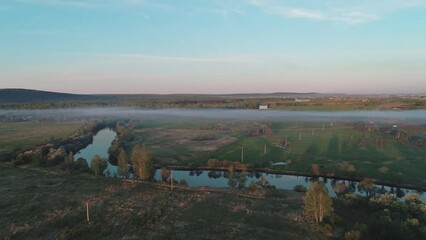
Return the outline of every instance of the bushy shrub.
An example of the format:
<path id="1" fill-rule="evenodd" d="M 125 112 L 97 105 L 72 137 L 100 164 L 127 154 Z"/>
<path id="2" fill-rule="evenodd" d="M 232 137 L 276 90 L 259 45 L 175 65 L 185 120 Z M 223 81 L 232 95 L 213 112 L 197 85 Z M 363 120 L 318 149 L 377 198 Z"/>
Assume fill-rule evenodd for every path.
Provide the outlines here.
<path id="1" fill-rule="evenodd" d="M 181 186 L 186 187 L 188 186 L 188 184 L 185 179 L 183 179 L 179 180 L 179 183 L 177 183 Z"/>
<path id="2" fill-rule="evenodd" d="M 387 193 L 385 194 L 381 194 L 370 198 L 369 201 L 371 207 L 378 209 L 396 209 L 400 207 L 401 206 L 401 202 L 399 202 L 397 198 L 392 194 Z"/>
<path id="3" fill-rule="evenodd" d="M 307 190 L 307 188 L 305 186 L 301 185 L 295 185 L 293 189 L 294 191 L 299 192 L 306 192 Z"/>

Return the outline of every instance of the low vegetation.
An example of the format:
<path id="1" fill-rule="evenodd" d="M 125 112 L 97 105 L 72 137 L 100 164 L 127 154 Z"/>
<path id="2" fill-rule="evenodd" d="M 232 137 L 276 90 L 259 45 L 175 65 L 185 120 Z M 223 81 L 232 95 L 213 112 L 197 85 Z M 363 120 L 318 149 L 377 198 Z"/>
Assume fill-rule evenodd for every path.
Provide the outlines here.
<path id="1" fill-rule="evenodd" d="M 50 143 L 60 139 L 69 137 L 76 130 L 83 126 L 84 122 L 79 121 L 75 122 L 36 122 L 1 122 L 0 127 L 0 161 L 10 160 L 12 158 L 14 153 L 20 150 L 31 148 L 38 145 Z"/>
<path id="2" fill-rule="evenodd" d="M 284 191 L 280 198 L 273 198 L 257 197 L 246 194 L 241 196 L 206 188 L 202 189 L 194 189 L 176 188 L 172 191 L 166 187 L 126 180 L 95 177 L 88 175 L 74 175 L 50 173 L 43 170 L 25 169 L 17 168 L 1 164 L 0 169 L 0 204 L 2 211 L 0 217 L 0 235 L 5 239 L 165 239 L 196 239 L 201 237 L 208 239 L 324 239 L 322 235 L 311 230 L 309 225 L 305 224 L 301 217 L 301 196 Z M 89 203 L 90 224 L 86 219 L 86 203 Z"/>

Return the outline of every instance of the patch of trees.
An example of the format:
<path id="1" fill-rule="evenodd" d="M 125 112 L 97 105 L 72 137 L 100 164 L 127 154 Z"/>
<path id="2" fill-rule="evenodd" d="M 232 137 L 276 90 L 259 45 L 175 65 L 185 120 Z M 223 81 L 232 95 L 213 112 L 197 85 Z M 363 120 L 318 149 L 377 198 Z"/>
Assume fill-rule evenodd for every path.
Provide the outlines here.
<path id="1" fill-rule="evenodd" d="M 232 165 L 232 167 L 234 170 L 243 171 L 247 171 L 248 167 L 248 165 L 238 162 L 230 162 L 226 160 L 220 161 L 222 160 L 214 159 L 209 159 L 207 163 L 207 166 L 210 168 L 230 168 Z"/>
<path id="2" fill-rule="evenodd" d="M 357 224 L 351 229 L 346 232 L 345 239 L 408 239 L 426 239 L 426 205 L 420 201 L 420 196 L 414 193 L 405 196 L 405 201 L 398 200 L 394 194 L 383 194 L 370 197 L 363 197 L 353 193 L 349 193 L 338 199 L 347 207 L 356 209 L 367 212 L 371 215 L 367 222 Z"/>

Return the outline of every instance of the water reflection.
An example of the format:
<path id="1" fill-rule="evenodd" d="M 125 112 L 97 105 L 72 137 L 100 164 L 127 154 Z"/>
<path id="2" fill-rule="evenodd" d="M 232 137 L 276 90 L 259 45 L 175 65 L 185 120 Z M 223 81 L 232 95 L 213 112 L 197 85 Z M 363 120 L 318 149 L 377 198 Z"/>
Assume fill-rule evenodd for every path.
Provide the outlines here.
<path id="1" fill-rule="evenodd" d="M 247 187 L 253 181 L 257 186 L 266 188 L 269 187 L 275 187 L 278 189 L 282 189 L 293 190 L 294 186 L 299 185 L 309 188 L 311 181 L 320 181 L 324 183 L 328 190 L 330 196 L 335 197 L 345 193 L 352 192 L 365 196 L 368 194 L 372 195 L 376 194 L 389 193 L 396 194 L 397 197 L 402 198 L 409 193 L 419 193 L 423 202 L 426 202 L 426 197 L 423 193 L 414 190 L 378 185 L 374 185 L 367 193 L 365 188 L 361 187 L 359 183 L 353 181 L 333 179 L 318 177 L 312 177 L 296 176 L 280 174 L 267 174 L 259 172 L 250 171 L 246 173 L 238 172 L 234 172 L 231 176 L 228 171 L 199 171 L 197 176 L 196 171 L 178 170 L 174 170 L 173 175 L 175 179 L 184 179 L 188 184 L 188 186 L 193 187 L 203 186 L 225 188 Z M 161 180 L 161 176 L 156 173 L 155 180 Z"/>
<path id="2" fill-rule="evenodd" d="M 109 128 L 107 128 L 98 132 L 93 138 L 93 143 L 89 145 L 73 156 L 75 160 L 81 158 L 85 159 L 89 166 L 91 165 L 92 159 L 95 155 L 99 155 L 102 158 L 108 159 L 109 155 L 108 150 L 116 136 L 116 132 Z M 107 169 L 104 171 L 104 175 L 111 177 L 117 176 L 117 167 L 108 163 Z"/>

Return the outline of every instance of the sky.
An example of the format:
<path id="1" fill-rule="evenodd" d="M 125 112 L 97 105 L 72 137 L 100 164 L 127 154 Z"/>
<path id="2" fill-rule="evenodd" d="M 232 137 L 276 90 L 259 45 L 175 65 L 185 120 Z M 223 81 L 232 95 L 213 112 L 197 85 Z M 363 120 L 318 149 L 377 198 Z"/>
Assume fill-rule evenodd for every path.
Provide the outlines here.
<path id="1" fill-rule="evenodd" d="M 0 88 L 24 88 L 85 94 L 120 93 L 138 94 L 149 93 L 167 94 L 174 93 L 205 93 L 212 94 L 235 93 L 302 92 L 365 94 L 407 93 L 426 94 L 426 0 L 420 0 L 243 0 L 0 0 Z"/>

